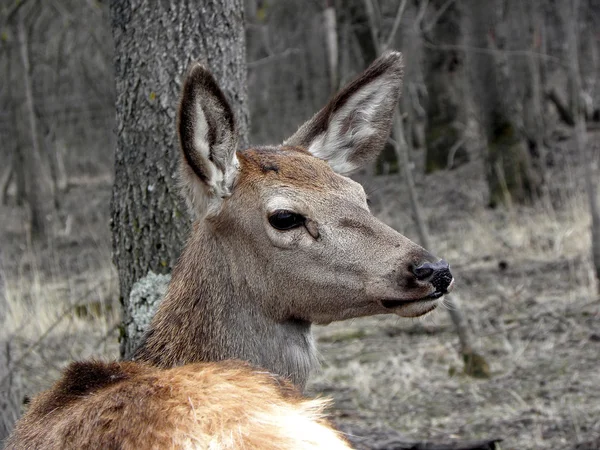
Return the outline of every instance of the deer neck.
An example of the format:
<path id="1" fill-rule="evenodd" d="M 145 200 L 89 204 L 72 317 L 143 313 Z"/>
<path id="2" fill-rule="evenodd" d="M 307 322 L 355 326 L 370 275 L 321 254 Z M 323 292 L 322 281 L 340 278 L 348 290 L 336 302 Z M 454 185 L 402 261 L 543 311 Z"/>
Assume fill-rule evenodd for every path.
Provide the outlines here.
<path id="1" fill-rule="evenodd" d="M 144 339 L 134 356 L 135 360 L 147 362 L 160 367 L 172 367 L 202 361 L 217 361 L 229 359 L 239 359 L 290 379 L 303 390 L 315 360 L 315 352 L 310 323 L 292 318 L 276 321 L 266 315 L 261 309 L 262 299 L 257 298 L 234 261 L 226 256 L 226 250 L 221 242 L 197 223 L 196 228 L 175 269 L 165 298 L 159 307 Z"/>

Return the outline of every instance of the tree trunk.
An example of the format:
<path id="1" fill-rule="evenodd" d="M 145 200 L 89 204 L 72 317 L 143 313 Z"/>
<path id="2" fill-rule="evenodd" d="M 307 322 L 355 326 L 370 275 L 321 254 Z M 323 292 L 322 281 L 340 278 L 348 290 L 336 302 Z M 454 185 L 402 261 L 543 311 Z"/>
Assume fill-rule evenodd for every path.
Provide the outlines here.
<path id="1" fill-rule="evenodd" d="M 459 7 L 455 1 L 447 7 L 447 0 L 432 0 L 429 5 L 434 8 L 436 13 L 444 8 L 443 13 L 425 36 L 427 43 L 424 53 L 424 62 L 425 82 L 428 94 L 427 109 L 427 121 L 425 135 L 426 152 L 425 169 L 427 173 L 448 168 L 449 158 L 453 167 L 468 161 L 468 155 L 462 137 L 462 131 L 465 123 L 464 104 L 463 82 L 464 72 L 464 54 L 456 48 L 450 50 L 435 47 L 442 45 L 460 46 L 462 36 Z M 454 156 L 449 155 L 452 148 Z"/>
<path id="2" fill-rule="evenodd" d="M 325 8 L 323 12 L 324 27 L 325 33 L 327 51 L 330 87 L 332 95 L 337 91 L 339 80 L 339 76 L 338 63 L 339 59 L 338 52 L 338 36 L 336 20 L 336 12 L 333 0 L 325 0 Z"/>
<path id="3" fill-rule="evenodd" d="M 578 32 L 579 0 L 575 0 L 564 5 L 562 17 L 565 21 L 567 40 L 568 72 L 572 110 L 575 121 L 575 143 L 583 161 L 588 161 L 585 165 L 585 181 L 591 216 L 591 226 L 592 260 L 595 270 L 597 289 L 600 294 L 600 208 L 598 203 L 597 186 L 597 178 L 594 174 L 596 165 L 598 146 L 594 143 L 588 144 L 584 109 L 581 100 L 582 85 L 579 58 Z"/>
<path id="4" fill-rule="evenodd" d="M 507 56 L 497 50 L 500 39 L 496 26 L 496 2 L 482 2 L 478 0 L 468 0 L 465 10 L 466 28 L 470 30 L 469 47 L 486 49 L 489 51 L 471 51 L 467 53 L 473 88 L 474 101 L 479 111 L 480 122 L 485 136 L 487 151 L 486 173 L 489 191 L 489 206 L 500 204 L 508 205 L 512 202 L 523 203 L 533 199 L 539 188 L 539 180 L 532 168 L 525 137 L 519 124 L 518 99 L 509 75 Z"/>
<path id="5" fill-rule="evenodd" d="M 20 54 L 23 71 L 23 80 L 25 96 L 25 105 L 29 128 L 29 133 L 31 141 L 31 153 L 23 158 L 23 168 L 26 175 L 27 193 L 27 198 L 31 214 L 30 217 L 30 226 L 31 239 L 40 241 L 46 236 L 46 210 L 45 206 L 47 203 L 44 198 L 40 154 L 40 148 L 37 119 L 35 111 L 32 88 L 31 71 L 29 52 L 29 44 L 26 27 L 24 22 L 23 11 L 19 15 L 17 26 Z"/>
<path id="6" fill-rule="evenodd" d="M 118 135 L 112 205 L 113 259 L 118 271 L 121 301 L 127 302 L 133 284 L 149 272 L 168 273 L 174 266 L 190 225 L 186 207 L 180 199 L 177 188 L 178 142 L 176 131 L 176 115 L 181 81 L 192 60 L 200 60 L 212 71 L 232 106 L 237 121 L 241 147 L 247 144 L 248 119 L 247 106 L 244 13 L 242 0 L 205 0 L 199 3 L 189 0 L 156 2 L 148 0 L 112 0 L 111 5 L 112 27 L 115 46 L 115 67 L 117 98 L 117 119 Z M 128 337 L 125 331 L 121 346 L 122 355 L 127 351 Z M 130 314 L 124 313 L 124 331 L 132 320 Z"/>
<path id="7" fill-rule="evenodd" d="M 545 23 L 543 11 L 543 4 L 541 0 L 531 0 L 530 2 L 522 3 L 524 15 L 532 22 L 532 30 L 529 34 L 531 53 L 527 56 L 528 90 L 525 101 L 524 110 L 524 121 L 530 140 L 534 143 L 535 153 L 534 164 L 541 178 L 544 188 L 546 188 L 547 168 L 547 152 L 544 141 L 546 126 L 544 118 L 544 104 L 543 91 L 545 68 L 545 60 L 539 57 L 536 53 L 547 54 Z"/>

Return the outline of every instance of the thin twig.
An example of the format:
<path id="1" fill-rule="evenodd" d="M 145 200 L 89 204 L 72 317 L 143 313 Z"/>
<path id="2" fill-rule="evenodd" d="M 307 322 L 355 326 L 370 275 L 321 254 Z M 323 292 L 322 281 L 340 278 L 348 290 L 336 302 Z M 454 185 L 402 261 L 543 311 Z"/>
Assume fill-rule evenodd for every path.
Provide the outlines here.
<path id="1" fill-rule="evenodd" d="M 448 0 L 445 4 L 441 6 L 432 19 L 429 23 L 422 28 L 423 33 L 428 33 L 437 23 L 450 6 L 456 1 L 454 0 Z"/>
<path id="2" fill-rule="evenodd" d="M 415 30 L 419 30 L 421 25 L 423 21 L 424 16 L 426 12 L 429 0 L 422 0 L 420 3 L 418 12 L 413 24 L 413 26 Z"/>
<path id="3" fill-rule="evenodd" d="M 371 33 L 372 41 L 378 55 L 381 54 L 381 43 L 379 40 L 379 27 L 375 19 L 374 5 L 372 0 L 364 0 L 364 3 L 368 18 L 369 24 L 369 28 Z"/>
<path id="4" fill-rule="evenodd" d="M 22 6 L 24 6 L 27 2 L 27 0 L 23 0 L 19 1 L 13 2 L 12 6 L 3 9 L 2 20 L 4 26 L 4 23 L 8 23 L 16 14 Z"/>
<path id="5" fill-rule="evenodd" d="M 449 170 L 453 168 L 454 164 L 454 159 L 458 150 L 459 150 L 466 141 L 466 138 L 464 134 L 463 135 L 459 140 L 458 139 L 450 149 L 448 152 L 447 164 L 446 169 Z"/>
<path id="6" fill-rule="evenodd" d="M 407 0 L 403 0 L 399 6 L 397 11 L 392 29 L 386 41 L 381 50 L 384 51 L 390 48 L 394 40 L 402 18 L 405 8 L 407 4 Z"/>
<path id="7" fill-rule="evenodd" d="M 425 47 L 437 50 L 456 50 L 465 52 L 470 51 L 475 53 L 479 53 L 495 55 L 500 55 L 531 56 L 535 56 L 542 59 L 551 60 L 560 64 L 566 67 L 569 63 L 564 63 L 561 58 L 539 52 L 535 52 L 530 50 L 511 50 L 491 49 L 483 47 L 478 47 L 466 45 L 438 44 L 428 42 L 424 39 L 423 44 Z"/>

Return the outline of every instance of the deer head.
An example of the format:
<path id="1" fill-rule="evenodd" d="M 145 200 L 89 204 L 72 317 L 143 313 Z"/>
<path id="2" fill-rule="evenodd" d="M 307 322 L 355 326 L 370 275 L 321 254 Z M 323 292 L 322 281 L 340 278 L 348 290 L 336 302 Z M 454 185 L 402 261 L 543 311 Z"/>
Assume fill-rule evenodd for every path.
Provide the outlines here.
<path id="1" fill-rule="evenodd" d="M 182 189 L 196 220 L 190 239 L 173 274 L 169 290 L 136 357 L 165 367 L 202 360 L 243 359 L 290 378 L 302 386 L 308 375 L 312 351 L 310 325 L 389 312 L 411 318 L 435 309 L 441 296 L 449 290 L 453 280 L 447 265 L 370 214 L 363 186 L 345 176 L 375 158 L 387 140 L 402 85 L 403 66 L 401 53 L 389 52 L 377 60 L 282 145 L 238 150 L 233 112 L 211 74 L 199 64 L 192 66 L 184 83 L 178 123 L 182 154 L 180 170 Z"/>
<path id="2" fill-rule="evenodd" d="M 180 111 L 179 130 L 183 155 L 181 169 L 184 191 L 194 214 L 207 223 L 231 256 L 230 262 L 245 274 L 249 288 L 261 302 L 260 309 L 275 320 L 285 320 L 292 317 L 318 323 L 389 312 L 404 316 L 418 316 L 434 309 L 438 300 L 449 288 L 452 278 L 445 263 L 438 263 L 422 248 L 384 224 L 370 213 L 362 186 L 345 176 L 375 158 L 387 140 L 402 85 L 403 66 L 401 53 L 390 52 L 379 59 L 358 78 L 347 86 L 281 146 L 253 148 L 236 153 L 237 140 L 232 110 L 211 74 L 200 65 L 193 65 L 185 82 Z"/>

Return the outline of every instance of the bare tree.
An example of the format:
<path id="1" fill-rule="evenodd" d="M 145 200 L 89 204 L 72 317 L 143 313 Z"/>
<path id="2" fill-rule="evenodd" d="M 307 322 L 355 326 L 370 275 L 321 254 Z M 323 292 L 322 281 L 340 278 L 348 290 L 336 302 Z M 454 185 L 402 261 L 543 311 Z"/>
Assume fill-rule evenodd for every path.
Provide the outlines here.
<path id="1" fill-rule="evenodd" d="M 461 11 L 457 1 L 433 0 L 429 2 L 427 21 L 421 28 L 426 42 L 424 52 L 424 69 L 427 92 L 427 118 L 425 136 L 426 150 L 425 171 L 430 172 L 455 166 L 468 160 L 463 133 L 466 121 L 464 102 L 464 52 L 458 48 L 462 40 Z"/>
<path id="2" fill-rule="evenodd" d="M 22 147 L 19 146 L 16 130 L 18 130 L 18 123 L 17 102 L 15 99 L 15 90 L 11 88 L 13 81 L 13 61 L 12 48 L 7 45 L 4 49 L 4 76 L 6 81 L 3 85 L 2 94 L 3 101 L 6 108 L 5 114 L 7 118 L 5 125 L 2 129 L 2 156 L 7 164 L 0 180 L 0 204 L 7 204 L 9 187 L 14 183 L 16 186 L 16 197 L 15 202 L 18 206 L 22 206 L 26 202 L 25 181 L 23 165 L 18 163 L 22 160 Z"/>
<path id="3" fill-rule="evenodd" d="M 518 99 L 510 74 L 510 70 L 506 54 L 501 51 L 507 39 L 497 27 L 500 6 L 498 2 L 482 2 L 475 0 L 469 0 L 465 4 L 465 28 L 469 30 L 469 47 L 478 50 L 467 52 L 474 98 L 478 110 L 486 146 L 486 174 L 489 190 L 489 204 L 493 206 L 515 202 L 527 202 L 534 198 L 539 187 L 539 180 L 533 170 L 522 126 L 517 122 L 520 117 Z"/>
<path id="4" fill-rule="evenodd" d="M 524 83 L 526 87 L 523 103 L 523 120 L 525 131 L 534 150 L 533 159 L 534 168 L 541 178 L 543 189 L 547 184 L 547 152 L 545 140 L 546 130 L 546 122 L 544 112 L 544 86 L 546 69 L 545 58 L 540 56 L 547 54 L 546 35 L 546 26 L 543 11 L 544 0 L 532 0 L 527 2 L 521 2 L 517 4 L 515 22 L 521 29 L 522 43 L 529 52 L 525 57 L 524 71 L 527 79 Z"/>
<path id="5" fill-rule="evenodd" d="M 10 187 L 16 183 L 17 204 L 24 203 L 25 182 L 33 179 L 29 173 L 29 165 L 38 162 L 36 184 L 33 188 L 45 199 L 39 202 L 43 209 L 51 209 L 51 195 L 55 206 L 59 205 L 60 196 L 67 184 L 67 157 L 78 166 L 83 161 L 94 162 L 107 153 L 95 151 L 101 143 L 97 136 L 111 136 L 112 123 L 107 122 L 100 128 L 94 119 L 93 104 L 100 97 L 104 102 L 97 114 L 114 119 L 112 69 L 107 71 L 109 58 L 97 57 L 113 44 L 104 37 L 93 43 L 89 35 L 102 34 L 103 26 L 91 24 L 106 7 L 68 0 L 45 2 L 38 0 L 23 0 L 1 10 L 2 39 L 0 43 L 7 82 L 2 86 L 13 87 L 2 91 L 3 101 L 0 128 L 11 131 L 2 141 L 7 146 L 4 157 L 10 162 L 10 152 L 15 154 L 13 160 L 2 179 L 2 193 L 5 201 Z M 90 130 L 96 134 L 95 139 L 85 140 Z M 87 151 L 95 158 L 82 158 Z M 93 64 L 92 76 L 85 76 Z M 29 70 L 22 69 L 25 61 Z M 35 147 L 38 153 L 28 150 Z M 67 153 L 66 148 L 76 150 Z M 35 129 L 30 125 L 34 119 Z M 36 213 L 31 217 L 42 216 Z"/>
<path id="6" fill-rule="evenodd" d="M 27 182 L 27 195 L 29 207 L 31 212 L 30 221 L 32 238 L 40 240 L 46 236 L 46 202 L 44 198 L 41 169 L 39 132 L 33 96 L 29 50 L 29 37 L 25 22 L 25 10 L 21 10 L 18 14 L 17 21 L 17 30 L 22 69 L 26 113 L 28 121 L 30 141 L 32 150 L 30 154 L 23 158 Z"/>
<path id="7" fill-rule="evenodd" d="M 585 170 L 585 183 L 591 215 L 592 256 L 596 277 L 598 293 L 600 290 L 600 207 L 598 203 L 597 186 L 597 175 L 594 174 L 596 166 L 598 148 L 597 144 L 587 142 L 587 135 L 585 113 L 582 103 L 582 87 L 579 57 L 578 32 L 580 0 L 574 0 L 563 3 L 562 15 L 565 21 L 567 37 L 568 72 L 570 91 L 570 100 L 575 121 L 575 143 L 582 160 L 588 162 L 584 164 Z"/>
<path id="8" fill-rule="evenodd" d="M 148 0 L 115 0 L 111 2 L 112 26 L 115 45 L 115 71 L 117 87 L 118 146 L 116 152 L 116 171 L 112 202 L 112 227 L 114 259 L 119 275 L 121 300 L 127 302 L 132 285 L 150 271 L 166 273 L 171 270 L 178 256 L 190 223 L 185 207 L 181 204 L 177 187 L 178 142 L 174 132 L 175 116 L 181 81 L 191 60 L 200 60 L 212 70 L 233 108 L 242 146 L 247 142 L 248 116 L 247 112 L 244 14 L 242 0 L 206 0 L 200 5 L 190 0 L 184 1 L 172 0 L 158 3 Z M 126 335 L 122 342 L 122 352 L 126 352 L 129 341 Z M 133 319 L 126 313 L 124 319 L 126 324 Z"/>

